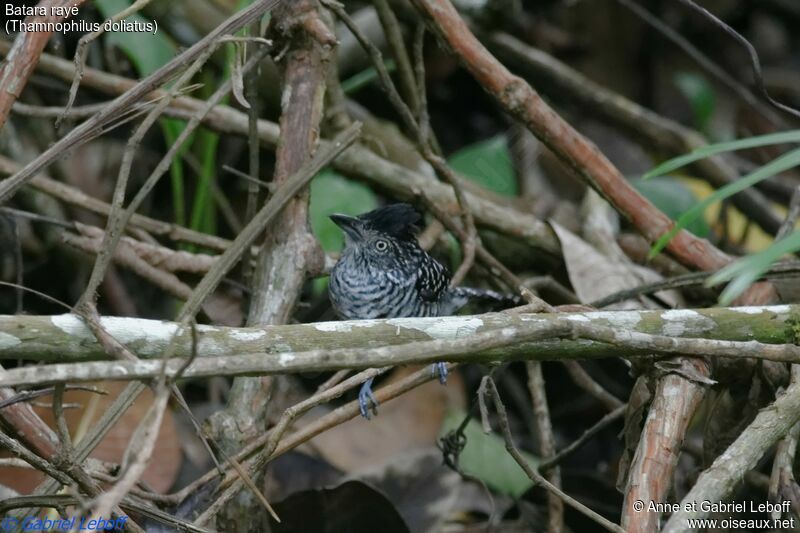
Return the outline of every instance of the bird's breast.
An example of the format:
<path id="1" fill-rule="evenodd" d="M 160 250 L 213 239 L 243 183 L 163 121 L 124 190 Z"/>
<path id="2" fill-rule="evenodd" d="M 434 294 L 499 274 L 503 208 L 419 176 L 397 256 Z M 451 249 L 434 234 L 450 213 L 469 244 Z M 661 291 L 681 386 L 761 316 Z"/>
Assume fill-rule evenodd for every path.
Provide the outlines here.
<path id="1" fill-rule="evenodd" d="M 337 313 L 344 318 L 353 319 L 392 318 L 418 316 L 433 316 L 437 315 L 436 302 L 423 302 L 417 290 L 417 280 L 416 275 L 393 270 L 361 269 L 349 269 L 338 264 L 331 273 L 329 291 L 333 305 Z"/>

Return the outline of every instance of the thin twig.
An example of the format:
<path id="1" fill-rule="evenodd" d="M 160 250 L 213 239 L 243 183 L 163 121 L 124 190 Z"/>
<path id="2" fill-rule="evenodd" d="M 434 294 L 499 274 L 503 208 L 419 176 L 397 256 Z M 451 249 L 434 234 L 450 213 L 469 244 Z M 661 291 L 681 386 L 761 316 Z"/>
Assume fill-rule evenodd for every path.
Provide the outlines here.
<path id="1" fill-rule="evenodd" d="M 327 146 L 316 153 L 313 158 L 304 165 L 283 184 L 247 225 L 223 254 L 218 259 L 212 268 L 196 286 L 193 293 L 178 316 L 178 321 L 183 321 L 195 315 L 199 310 L 203 300 L 214 290 L 222 278 L 240 258 L 242 253 L 251 245 L 264 229 L 280 212 L 287 202 L 299 191 L 326 165 L 355 141 L 360 132 L 361 124 L 355 123 L 341 133 Z"/>
<path id="2" fill-rule="evenodd" d="M 787 214 L 780 228 L 775 237 L 775 242 L 776 242 L 786 237 L 794 231 L 796 226 L 797 221 L 800 214 L 800 184 L 794 189 Z"/>
<path id="3" fill-rule="evenodd" d="M 756 86 L 763 98 L 773 106 L 790 115 L 796 119 L 800 119 L 800 110 L 791 107 L 775 100 L 770 96 L 764 84 L 763 75 L 759 58 L 757 51 L 748 40 L 728 25 L 704 8 L 698 5 L 691 0 L 680 0 L 678 1 L 710 22 L 723 30 L 744 48 L 745 48 L 749 56 Z"/>
<path id="4" fill-rule="evenodd" d="M 182 365 L 168 375 L 166 371 L 166 359 L 162 360 L 161 369 L 154 387 L 154 401 L 133 434 L 123 457 L 122 472 L 118 481 L 102 495 L 95 499 L 94 504 L 93 516 L 100 518 L 108 515 L 109 511 L 117 506 L 138 482 L 152 457 L 154 448 L 161 428 L 161 424 L 170 394 L 174 395 L 189 414 L 198 434 L 202 438 L 198 424 L 174 383 L 181 378 L 188 365 L 197 357 L 197 340 L 196 325 L 192 321 L 192 350 L 190 355 Z M 271 510 L 267 502 L 266 507 Z M 213 454 L 209 448 L 212 459 Z"/>
<path id="5" fill-rule="evenodd" d="M 109 102 L 104 102 L 75 107 L 67 112 L 64 107 L 58 106 L 41 106 L 28 104 L 20 102 L 15 102 L 11 111 L 23 116 L 43 118 L 56 118 L 63 115 L 71 119 L 84 119 L 93 115 L 100 111 L 103 107 L 107 106 Z"/>
<path id="6" fill-rule="evenodd" d="M 776 504 L 786 500 L 791 500 L 796 514 L 800 502 L 797 498 L 799 490 L 795 479 L 793 467 L 797 450 L 798 438 L 800 438 L 800 423 L 796 423 L 778 443 L 775 452 L 769 484 L 768 493 L 769 500 Z M 800 378 L 800 366 L 794 364 L 791 369 L 791 383 L 797 383 Z M 773 510 L 771 513 L 773 520 L 782 518 L 781 506 L 777 506 L 779 510 Z"/>
<path id="7" fill-rule="evenodd" d="M 459 178 L 442 157 L 436 153 L 431 143 L 429 124 L 423 125 L 417 121 L 412 111 L 399 94 L 383 61 L 381 52 L 367 37 L 345 11 L 342 5 L 334 0 L 320 0 L 324 5 L 333 11 L 340 20 L 346 25 L 369 55 L 390 102 L 403 120 L 404 124 L 416 140 L 421 154 L 431 165 L 438 176 L 452 187 L 461 211 L 465 237 L 462 241 L 462 260 L 451 280 L 451 286 L 460 285 L 474 262 L 476 247 L 478 243 L 477 231 L 472 213 L 467 203 L 465 194 Z M 424 89 L 424 64 L 420 63 L 422 57 L 417 57 L 415 67 L 420 104 L 419 116 L 425 121 L 428 115 L 422 109 L 426 101 Z M 421 56 L 421 50 L 417 53 Z"/>
<path id="8" fill-rule="evenodd" d="M 114 401 L 105 411 L 99 420 L 94 424 L 89 433 L 76 443 L 74 460 L 79 464 L 83 462 L 116 422 L 120 419 L 130 405 L 140 393 L 146 389 L 145 385 L 140 382 L 136 382 L 129 385 Z M 50 494 L 58 490 L 60 486 L 57 480 L 46 480 L 35 489 L 34 495 Z"/>
<path id="9" fill-rule="evenodd" d="M 337 385 L 314 395 L 284 411 L 279 421 L 270 431 L 268 439 L 264 446 L 250 462 L 249 470 L 250 476 L 261 472 L 272 457 L 289 425 L 295 420 L 316 406 L 326 403 L 338 397 L 369 379 L 384 373 L 391 368 L 369 369 L 357 374 Z M 195 520 L 195 524 L 202 525 L 208 523 L 216 514 L 224 508 L 240 489 L 237 484 L 232 484 L 224 490 L 204 512 Z"/>
<path id="10" fill-rule="evenodd" d="M 316 394 L 323 392 L 327 390 L 340 383 L 351 372 L 348 370 L 341 370 L 336 372 L 327 380 L 318 387 L 316 391 Z"/>
<path id="11" fill-rule="evenodd" d="M 517 276 L 498 260 L 478 241 L 476 244 L 476 256 L 489 270 L 493 274 L 503 281 L 514 294 L 519 293 L 524 286 Z M 468 238 L 466 232 L 459 226 L 434 202 L 420 190 L 416 190 L 416 196 L 422 200 L 427 210 L 431 212 L 440 222 L 462 242 Z M 539 301 L 542 310 L 552 309 L 545 301 Z"/>
<path id="12" fill-rule="evenodd" d="M 150 264 L 137 254 L 124 240 L 114 251 L 112 258 L 116 264 L 126 267 L 151 283 L 177 298 L 185 301 L 191 294 L 191 287 L 183 282 L 175 275 L 160 268 Z M 98 254 L 102 247 L 102 234 L 95 238 L 84 236 L 79 236 L 66 232 L 61 236 L 64 243 L 91 254 Z"/>
<path id="13" fill-rule="evenodd" d="M 776 127 L 783 128 L 785 123 L 774 111 L 760 102 L 749 89 L 744 86 L 721 68 L 716 63 L 679 33 L 674 30 L 657 17 L 632 0 L 616 0 L 621 4 L 680 48 L 699 65 L 714 77 L 728 87 L 733 94 L 746 105 L 772 122 Z"/>
<path id="14" fill-rule="evenodd" d="M 281 441 L 275 451 L 269 459 L 272 460 L 320 434 L 360 415 L 359 401 L 352 401 L 311 422 Z M 375 396 L 380 404 L 385 404 L 392 399 L 396 398 L 417 387 L 431 381 L 433 377 L 428 369 L 423 369 L 397 382 L 389 384 L 375 391 Z M 236 456 L 237 460 L 245 458 L 262 448 L 269 438 L 268 434 L 256 439 L 243 448 Z M 241 489 L 241 480 L 233 479 L 230 486 L 226 488 L 224 494 L 234 494 Z M 213 478 L 211 471 L 192 484 L 191 488 L 197 488 Z M 188 490 L 176 494 L 179 501 L 192 492 Z M 255 457 L 248 461 L 251 466 L 255 464 Z M 451 371 L 457 366 L 450 364 L 447 369 Z M 226 486 L 225 481 L 221 486 Z"/>
<path id="15" fill-rule="evenodd" d="M 0 432 L 0 447 L 5 449 L 26 462 L 41 472 L 45 473 L 59 483 L 68 486 L 72 484 L 72 479 L 64 473 L 57 469 L 53 464 L 30 451 L 18 441 L 4 432 Z"/>
<path id="16" fill-rule="evenodd" d="M 50 224 L 69 229 L 74 230 L 76 226 L 74 222 L 69 222 L 27 211 L 25 211 L 8 207 L 0 207 L 0 213 L 10 215 L 14 217 Z"/>
<path id="17" fill-rule="evenodd" d="M 598 433 L 624 416 L 627 409 L 627 404 L 624 404 L 607 414 L 591 427 L 584 432 L 580 437 L 565 447 L 553 456 L 543 458 L 538 466 L 540 471 L 544 471 L 557 464 L 570 455 Z"/>
<path id="18" fill-rule="evenodd" d="M 415 113 L 421 109 L 420 96 L 417 87 L 417 82 L 408 52 L 403 39 L 402 28 L 388 0 L 374 0 L 375 8 L 388 43 L 397 65 L 397 69 L 406 101 L 409 102 L 411 110 Z"/>
<path id="19" fill-rule="evenodd" d="M 51 387 L 42 389 L 30 391 L 21 391 L 13 397 L 0 401 L 0 410 L 16 403 L 29 401 L 33 399 L 52 394 L 56 391 L 56 387 Z M 100 394 L 107 394 L 106 392 L 91 386 L 65 385 L 65 390 L 80 390 Z"/>
<path id="20" fill-rule="evenodd" d="M 188 122 L 170 148 L 142 185 L 124 212 L 114 213 L 122 208 L 127 180 L 133 163 L 133 157 L 138 145 L 145 133 L 175 96 L 177 90 L 193 76 L 205 63 L 217 47 L 211 46 L 202 53 L 197 59 L 179 78 L 171 89 L 168 97 L 160 100 L 131 137 L 127 143 L 114 192 L 105 235 L 87 285 L 77 305 L 96 300 L 96 291 L 100 284 L 122 233 L 138 207 L 168 168 L 172 160 L 192 132 L 200 125 L 202 117 L 210 111 L 229 92 L 231 85 L 230 79 L 223 83 L 208 100 L 200 114 L 194 117 Z M 246 69 L 254 67 L 257 61 L 250 61 Z"/>
<path id="21" fill-rule="evenodd" d="M 399 198 L 413 198 L 417 190 L 424 189 L 429 197 L 449 211 L 459 209 L 451 187 L 438 181 L 433 181 L 423 171 L 413 170 L 383 158 L 365 146 L 355 144 L 332 163 L 333 167 L 344 174 L 377 186 L 391 192 Z M 550 227 L 529 213 L 514 207 L 509 202 L 499 201 L 478 187 L 470 187 L 465 193 L 476 220 L 481 225 L 513 236 L 549 254 L 558 254 L 559 244 Z M 203 122 L 205 126 L 224 135 L 239 135 L 246 138 L 248 129 L 247 115 L 228 106 L 216 106 Z M 108 94 L 121 94 L 137 85 L 134 80 L 87 68 L 84 80 L 86 85 Z M 188 97 L 180 97 L 168 107 L 167 115 L 187 121 L 204 107 L 206 101 Z M 74 66 L 68 62 L 43 53 L 40 63 L 41 71 L 69 81 L 74 73 Z M 259 137 L 262 145 L 274 149 L 281 135 L 277 124 L 259 118 Z M 180 235 L 190 231 L 162 222 L 155 222 L 143 216 L 140 220 L 155 231 L 175 239 Z M 210 243 L 203 245 L 216 250 L 225 250 L 230 243 L 224 239 L 192 232 L 192 239 L 206 238 Z M 8 50 L 5 41 L 0 40 L 0 54 Z M 164 91 L 154 90 L 152 96 L 163 95 Z M 321 140 L 320 147 L 326 146 L 329 141 Z M 12 174 L 18 172 L 22 167 L 16 167 Z M 0 157 L 0 169 L 5 158 Z M 48 187 L 56 187 L 53 181 Z"/>
<path id="22" fill-rule="evenodd" d="M 528 377 L 528 388 L 531 395 L 537 430 L 536 435 L 538 441 L 540 454 L 543 457 L 553 456 L 555 452 L 555 439 L 547 401 L 544 377 L 541 362 L 527 361 L 526 366 Z M 547 526 L 549 533 L 560 533 L 564 526 L 564 509 L 563 502 L 559 496 L 552 492 L 548 492 L 547 504 L 548 510 Z M 543 469 L 540 465 L 539 469 L 554 487 L 561 488 L 561 480 L 560 469 L 556 466 Z"/>
<path id="23" fill-rule="evenodd" d="M 100 316 L 94 303 L 87 302 L 74 309 L 81 317 L 98 342 L 103 346 L 104 351 L 120 362 L 129 362 L 135 364 L 140 360 L 135 355 L 104 328 L 101 322 Z M 215 465 L 220 468 L 219 463 L 208 440 L 201 430 L 200 425 L 184 398 L 180 389 L 172 382 L 169 387 L 171 393 L 186 415 Z M 161 361 L 158 372 L 151 377 L 158 378 L 164 374 L 170 351 L 168 347 Z M 182 361 L 177 367 L 172 369 L 172 376 L 179 376 L 178 372 L 184 365 Z M 138 387 L 134 384 L 129 384 L 127 389 L 133 390 Z M 153 413 L 153 417 L 161 417 L 161 414 Z M 136 394 L 131 397 L 131 402 L 136 398 Z"/>
<path id="24" fill-rule="evenodd" d="M 607 530 L 617 533 L 625 533 L 624 529 L 608 520 L 579 502 L 551 483 L 530 466 L 514 444 L 505 407 L 493 380 L 489 378 L 488 392 L 491 396 L 497 412 L 502 434 L 506 445 L 506 449 L 527 475 L 536 485 L 540 485 L 560 498 L 568 505 L 597 523 Z"/>
<path id="25" fill-rule="evenodd" d="M 201 247 L 220 251 L 224 251 L 230 244 L 229 240 L 195 231 L 175 224 L 158 220 L 135 213 L 129 222 L 134 226 L 155 235 L 162 236 L 174 241 L 194 244 Z M 38 175 L 32 179 L 30 184 L 33 188 L 68 204 L 107 217 L 111 212 L 111 207 L 108 203 L 90 196 L 75 188 L 44 176 Z M 0 155 L 0 172 L 4 174 L 11 174 L 20 170 L 20 166 L 11 160 Z"/>
<path id="26" fill-rule="evenodd" d="M 167 407 L 167 402 L 170 396 L 170 389 L 162 377 L 156 388 L 154 401 L 131 437 L 130 443 L 125 452 L 123 471 L 117 483 L 96 499 L 93 503 L 93 517 L 100 518 L 108 515 L 112 508 L 117 506 L 128 492 L 139 480 L 152 457 L 164 413 Z"/>
<path id="27" fill-rule="evenodd" d="M 589 374 L 578 361 L 565 361 L 564 365 L 568 372 L 574 383 L 580 387 L 606 407 L 607 410 L 614 411 L 624 404 L 623 402 L 610 393 Z"/>
<path id="28" fill-rule="evenodd" d="M 24 286 L 24 264 L 21 240 L 18 221 L 15 218 L 9 217 L 7 219 L 12 227 L 13 239 L 13 251 L 14 271 L 16 279 L 16 314 L 21 314 L 23 310 L 23 299 L 24 291 L 20 288 Z"/>
<path id="29" fill-rule="evenodd" d="M 57 119 L 55 123 L 55 128 L 58 129 L 63 121 L 71 110 L 79 88 L 88 52 L 88 45 L 105 32 L 106 23 L 115 23 L 128 17 L 133 14 L 138 12 L 153 0 L 136 0 L 135 2 L 111 17 L 101 24 L 98 30 L 84 35 L 79 39 L 74 57 L 75 69 L 75 76 L 70 87 L 68 95 L 68 101 L 64 107 L 63 112 Z"/>
<path id="30" fill-rule="evenodd" d="M 72 441 L 64 414 L 63 396 L 65 389 L 64 383 L 55 384 L 52 406 L 53 413 L 56 424 L 57 433 L 61 446 L 60 454 L 71 457 L 73 453 Z"/>
<path id="31" fill-rule="evenodd" d="M 247 194 L 247 200 L 243 222 L 245 224 L 249 223 L 255 214 L 259 203 L 260 188 L 266 184 L 259 179 L 260 171 L 260 143 L 258 137 L 258 119 L 260 108 L 258 94 L 258 69 L 253 69 L 246 75 L 244 80 L 246 95 L 249 106 L 247 110 L 248 120 L 248 168 L 249 172 Z M 251 286 L 250 279 L 252 273 L 252 262 L 248 260 L 242 263 L 242 281 L 245 286 Z M 260 27 L 260 21 L 254 21 L 250 26 L 248 31 L 253 35 L 257 35 Z M 245 49 L 247 54 L 252 53 L 248 44 Z M 254 255 L 249 259 L 256 259 Z"/>
<path id="32" fill-rule="evenodd" d="M 673 155 L 681 155 L 707 146 L 707 141 L 700 133 L 664 116 L 658 114 L 597 83 L 558 59 L 526 44 L 513 36 L 500 32 L 488 34 L 485 40 L 489 47 L 506 63 L 532 82 L 544 79 L 549 81 L 541 86 L 554 97 L 567 100 L 606 122 L 629 132 L 630 136 L 646 146 L 648 150 L 654 149 Z M 733 196 L 733 203 L 768 233 L 775 233 L 780 223 L 768 199 L 756 188 L 751 187 Z M 715 188 L 721 188 L 737 180 L 740 174 L 719 154 L 696 162 L 692 166 L 693 171 Z"/>
<path id="33" fill-rule="evenodd" d="M 601 308 L 641 295 L 656 293 L 665 290 L 699 286 L 703 285 L 708 278 L 714 275 L 716 271 L 708 272 L 692 272 L 651 283 L 646 283 L 639 286 L 617 292 L 588 304 L 590 307 Z M 759 279 L 779 279 L 783 277 L 796 277 L 800 270 L 800 261 L 788 261 L 779 263 L 766 270 Z"/>
<path id="34" fill-rule="evenodd" d="M 235 32 L 256 19 L 282 0 L 256 0 L 253 4 L 234 14 L 223 22 L 199 41 L 138 83 L 108 105 L 96 115 L 82 123 L 43 152 L 14 175 L 0 182 L 0 204 L 4 204 L 23 185 L 46 166 L 110 122 L 123 111 L 175 75 L 177 71 L 203 54 L 210 45 L 226 34 Z"/>

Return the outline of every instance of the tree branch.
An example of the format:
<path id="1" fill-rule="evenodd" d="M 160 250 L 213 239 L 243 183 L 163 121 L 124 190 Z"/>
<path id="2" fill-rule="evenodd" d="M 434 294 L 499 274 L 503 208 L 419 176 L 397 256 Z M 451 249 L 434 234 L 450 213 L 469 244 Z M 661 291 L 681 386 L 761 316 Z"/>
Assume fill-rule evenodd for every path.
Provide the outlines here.
<path id="1" fill-rule="evenodd" d="M 226 328 L 198 328 L 197 359 L 185 370 L 185 377 L 224 375 L 270 374 L 378 367 L 446 360 L 457 362 L 483 362 L 519 360 L 553 360 L 616 356 L 635 357 L 656 354 L 675 354 L 743 359 L 753 358 L 800 364 L 800 347 L 791 344 L 789 323 L 799 310 L 795 305 L 738 309 L 681 310 L 678 321 L 667 311 L 521 315 L 493 314 L 464 317 L 417 318 L 341 322 L 255 328 L 227 328 L 227 335 L 219 333 Z M 163 359 L 154 360 L 83 362 L 11 369 L 0 376 L 0 387 L 107 379 L 147 379 L 159 376 Z M 119 327 L 121 321 L 133 328 L 138 341 L 153 349 L 170 342 L 178 325 L 131 319 L 105 319 L 107 328 L 117 328 L 116 338 L 130 338 L 131 331 Z M 81 331 L 71 315 L 52 318 L 61 333 L 51 336 L 37 327 L 36 345 L 57 346 L 65 352 L 75 343 L 74 351 L 90 351 L 86 330 Z M 179 357 L 187 339 L 177 336 L 167 365 L 169 373 L 183 367 L 186 357 Z M 694 379 L 691 370 L 664 365 L 669 377 L 707 384 L 709 380 L 698 370 Z M 10 334 L 0 333 L 9 356 L 26 352 L 24 342 Z M 9 321 L 0 320 L 4 331 L 23 331 L 22 322 L 36 317 L 9 317 Z M 704 338 L 671 337 L 701 334 Z M 655 334 L 634 331 L 630 328 L 649 330 Z M 701 359 L 690 359 L 691 364 L 701 365 Z M 751 340 L 754 336 L 767 342 Z"/>

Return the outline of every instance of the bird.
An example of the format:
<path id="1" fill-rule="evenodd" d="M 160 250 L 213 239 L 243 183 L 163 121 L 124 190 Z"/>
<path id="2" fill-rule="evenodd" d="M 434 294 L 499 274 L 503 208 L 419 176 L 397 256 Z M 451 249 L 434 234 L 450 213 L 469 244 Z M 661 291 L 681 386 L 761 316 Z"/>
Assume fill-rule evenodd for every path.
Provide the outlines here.
<path id="1" fill-rule="evenodd" d="M 357 216 L 333 214 L 329 218 L 343 230 L 345 238 L 344 248 L 330 275 L 328 290 L 333 309 L 340 318 L 345 320 L 411 317 L 432 317 L 453 315 L 468 303 L 483 300 L 509 306 L 520 302 L 520 298 L 488 290 L 469 287 L 450 287 L 451 276 L 447 268 L 420 247 L 416 236 L 422 216 L 414 207 L 405 203 L 396 203 L 383 206 Z M 377 415 L 377 402 L 371 389 L 373 377 L 363 384 L 358 396 L 361 415 L 369 420 L 370 404 Z M 446 384 L 447 368 L 445 363 L 434 363 L 432 373 L 442 384 Z"/>

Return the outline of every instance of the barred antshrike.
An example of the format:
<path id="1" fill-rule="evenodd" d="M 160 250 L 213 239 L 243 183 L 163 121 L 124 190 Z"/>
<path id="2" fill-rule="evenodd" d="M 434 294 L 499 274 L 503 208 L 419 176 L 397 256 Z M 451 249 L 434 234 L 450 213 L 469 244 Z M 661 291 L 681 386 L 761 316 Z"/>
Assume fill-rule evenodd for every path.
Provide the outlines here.
<path id="1" fill-rule="evenodd" d="M 341 256 L 330 275 L 329 292 L 334 309 L 342 319 L 359 319 L 444 316 L 453 314 L 473 299 L 488 300 L 511 305 L 519 300 L 493 291 L 464 287 L 450 287 L 450 274 L 445 267 L 420 247 L 415 236 L 416 225 L 421 219 L 420 214 L 408 204 L 394 204 L 379 208 L 356 217 L 335 214 L 330 217 L 345 233 L 345 246 Z M 378 404 L 371 389 L 373 379 L 368 379 L 359 393 L 359 403 L 362 416 L 369 419 L 369 402 L 374 410 Z M 447 369 L 445 363 L 436 363 L 433 367 L 434 376 L 438 374 L 441 383 L 446 383 Z"/>

